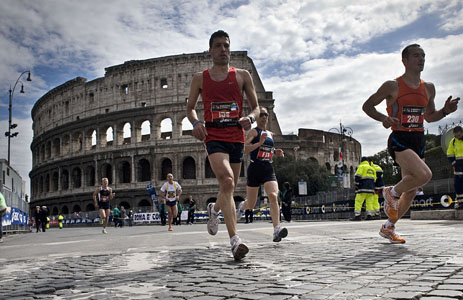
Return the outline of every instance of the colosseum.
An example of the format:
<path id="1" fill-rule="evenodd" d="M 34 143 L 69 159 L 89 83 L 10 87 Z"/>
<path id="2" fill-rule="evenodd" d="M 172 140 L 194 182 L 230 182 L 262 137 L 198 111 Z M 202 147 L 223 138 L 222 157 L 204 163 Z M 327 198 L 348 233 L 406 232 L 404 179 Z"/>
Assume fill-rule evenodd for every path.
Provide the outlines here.
<path id="1" fill-rule="evenodd" d="M 182 199 L 192 195 L 197 201 L 199 209 L 205 209 L 207 201 L 215 200 L 218 189 L 218 185 L 207 159 L 203 145 L 192 137 L 190 125 L 186 117 L 186 105 L 190 83 L 194 73 L 212 66 L 208 52 L 132 61 L 106 68 L 105 76 L 88 82 L 85 78 L 77 77 L 49 91 L 36 102 L 32 110 L 33 128 L 34 137 L 31 146 L 33 157 L 33 167 L 30 173 L 31 185 L 31 205 L 47 205 L 52 215 L 94 210 L 92 195 L 103 177 L 107 177 L 116 194 L 113 205 L 121 205 L 141 211 L 152 211 L 152 203 L 145 187 L 151 181 L 158 189 L 166 179 L 166 174 L 172 172 L 183 188 Z M 288 154 L 301 158 L 311 158 L 335 174 L 340 162 L 338 150 L 342 141 L 344 148 L 344 169 L 350 171 L 351 177 L 360 157 L 361 147 L 355 139 L 341 141 L 340 134 L 311 129 L 300 129 L 297 135 L 283 135 L 274 111 L 275 103 L 272 93 L 265 90 L 252 59 L 248 56 L 246 51 L 234 51 L 232 55 L 232 65 L 249 71 L 253 78 L 260 105 L 267 107 L 269 111 L 269 130 L 274 132 L 276 143 Z M 245 198 L 245 169 L 244 163 L 235 195 L 237 201 Z M 198 102 L 198 114 L 202 117 L 202 102 Z"/>

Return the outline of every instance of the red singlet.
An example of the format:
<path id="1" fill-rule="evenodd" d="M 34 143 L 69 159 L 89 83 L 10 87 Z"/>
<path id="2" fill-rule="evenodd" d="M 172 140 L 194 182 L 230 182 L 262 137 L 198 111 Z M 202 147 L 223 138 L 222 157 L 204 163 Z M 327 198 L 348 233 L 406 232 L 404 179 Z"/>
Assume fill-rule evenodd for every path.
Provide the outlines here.
<path id="1" fill-rule="evenodd" d="M 228 75 L 225 80 L 218 82 L 212 80 L 208 69 L 203 71 L 203 78 L 201 94 L 204 107 L 204 119 L 207 125 L 207 134 L 205 142 L 212 141 L 220 141 L 236 143 L 244 143 L 245 139 L 244 134 L 244 130 L 238 126 L 238 119 L 242 116 L 243 104 L 243 97 L 236 78 L 236 69 L 230 66 Z"/>
<path id="2" fill-rule="evenodd" d="M 390 117 L 397 117 L 400 121 L 400 126 L 394 125 L 390 128 L 394 131 L 406 131 L 423 132 L 424 113 L 428 103 L 428 99 L 425 85 L 423 80 L 421 80 L 420 86 L 416 89 L 408 87 L 402 77 L 397 78 L 398 86 L 398 95 L 396 101 L 391 106 L 387 106 L 387 112 Z"/>

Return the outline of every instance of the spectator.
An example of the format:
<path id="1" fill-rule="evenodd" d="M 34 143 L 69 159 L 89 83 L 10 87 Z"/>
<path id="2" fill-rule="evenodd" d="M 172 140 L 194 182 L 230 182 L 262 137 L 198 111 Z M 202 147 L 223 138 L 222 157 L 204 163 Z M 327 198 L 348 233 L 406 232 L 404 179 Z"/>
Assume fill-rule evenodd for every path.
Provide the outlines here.
<path id="1" fill-rule="evenodd" d="M 126 210 L 123 205 L 122 207 L 121 205 L 120 213 L 119 226 L 122 228 L 124 225 L 126 217 L 127 217 Z"/>
<path id="2" fill-rule="evenodd" d="M 128 213 L 128 219 L 129 227 L 132 227 L 133 223 L 133 211 L 131 208 Z"/>
<path id="3" fill-rule="evenodd" d="M 293 193 L 292 189 L 289 183 L 290 182 L 285 182 L 284 185 L 285 190 L 281 193 L 282 199 L 282 211 L 284 218 L 287 222 L 291 222 L 291 205 Z"/>
<path id="4" fill-rule="evenodd" d="M 116 227 L 118 227 L 120 219 L 120 210 L 116 207 L 118 206 L 116 206 L 113 211 L 113 215 L 114 225 Z"/>
<path id="5" fill-rule="evenodd" d="M 188 215 L 187 224 L 188 224 L 192 225 L 194 222 L 194 215 L 196 207 L 195 201 L 190 194 L 189 198 Z"/>

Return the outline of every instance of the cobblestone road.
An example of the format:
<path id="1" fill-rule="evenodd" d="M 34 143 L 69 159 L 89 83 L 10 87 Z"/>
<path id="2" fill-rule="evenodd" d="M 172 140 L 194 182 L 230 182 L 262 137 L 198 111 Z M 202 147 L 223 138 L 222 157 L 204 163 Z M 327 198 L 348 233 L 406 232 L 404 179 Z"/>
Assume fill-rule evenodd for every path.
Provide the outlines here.
<path id="1" fill-rule="evenodd" d="M 37 234 L 33 233 L 7 237 L 5 243 L 0 245 L 0 299 L 192 299 L 196 300 L 239 299 L 413 299 L 437 300 L 463 299 L 463 223 L 448 221 L 417 221 L 403 220 L 397 228 L 407 241 L 404 245 L 391 244 L 377 234 L 381 221 L 359 222 L 311 222 L 283 223 L 289 230 L 289 237 L 280 243 L 271 242 L 272 229 L 270 223 L 239 224 L 240 235 L 251 250 L 242 262 L 233 261 L 223 223 L 216 237 L 208 236 L 204 224 L 189 226 L 176 226 L 173 233 L 168 233 L 162 226 L 141 226 L 119 229 L 111 228 L 109 235 L 102 235 L 99 228 L 78 228 L 58 230 Z"/>

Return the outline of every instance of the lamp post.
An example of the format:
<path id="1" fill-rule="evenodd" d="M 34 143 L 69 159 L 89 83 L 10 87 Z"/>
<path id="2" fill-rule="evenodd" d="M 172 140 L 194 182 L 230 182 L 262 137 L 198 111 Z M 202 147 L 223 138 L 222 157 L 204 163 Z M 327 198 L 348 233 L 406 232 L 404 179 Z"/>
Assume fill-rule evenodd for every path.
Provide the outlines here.
<path id="1" fill-rule="evenodd" d="M 29 73 L 28 74 L 26 81 L 31 81 L 31 76 L 30 71 L 25 71 L 20 74 L 20 75 L 16 81 L 12 89 L 10 85 L 9 94 L 9 122 L 8 131 L 4 133 L 6 134 L 4 135 L 8 137 L 8 166 L 10 166 L 10 138 L 15 137 L 20 133 L 16 132 L 12 133 L 11 130 L 16 128 L 18 124 L 12 124 L 12 105 L 13 95 L 16 87 L 18 83 L 21 83 L 21 88 L 20 93 L 24 93 L 24 85 L 20 79 L 25 73 Z"/>
<path id="2" fill-rule="evenodd" d="M 332 128 L 328 131 L 332 131 L 333 130 L 339 133 L 341 138 L 340 142 L 341 148 L 340 146 L 341 166 L 341 174 L 343 177 L 344 180 L 344 154 L 343 156 L 344 149 L 344 144 L 345 138 L 346 136 L 351 137 L 353 133 L 353 129 L 345 126 L 340 122 L 339 129 L 335 128 Z"/>

